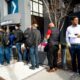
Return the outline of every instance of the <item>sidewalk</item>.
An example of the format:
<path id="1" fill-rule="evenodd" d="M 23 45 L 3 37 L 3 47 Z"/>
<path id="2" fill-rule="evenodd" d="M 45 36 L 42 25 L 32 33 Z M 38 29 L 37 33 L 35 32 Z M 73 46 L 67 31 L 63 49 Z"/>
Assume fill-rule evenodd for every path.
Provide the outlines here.
<path id="1" fill-rule="evenodd" d="M 48 73 L 45 68 L 40 66 L 40 68 L 39 69 L 31 70 L 29 68 L 30 64 L 28 65 L 26 65 L 22 62 L 17 62 L 14 64 L 12 64 L 8 66 L 0 66 L 0 77 L 4 78 L 6 80 L 80 80 L 80 76 L 76 74 L 77 75 L 73 75 L 73 72 L 69 71 L 65 71 L 60 69 L 55 72 Z"/>
<path id="2" fill-rule="evenodd" d="M 49 73 L 45 71 L 47 70 L 42 70 L 42 71 L 33 76 L 23 80 L 80 80 L 80 76 L 76 74 L 77 75 L 73 75 L 73 73 L 68 71 L 60 70 L 56 71 L 58 72 L 53 72 Z"/>
<path id="3" fill-rule="evenodd" d="M 14 64 L 12 64 L 8 66 L 0 66 L 0 77 L 4 78 L 6 80 L 22 80 L 29 77 L 34 74 L 44 69 L 44 68 L 40 66 L 39 69 L 31 70 L 29 68 L 30 65 L 26 65 L 22 62 L 17 62 Z"/>

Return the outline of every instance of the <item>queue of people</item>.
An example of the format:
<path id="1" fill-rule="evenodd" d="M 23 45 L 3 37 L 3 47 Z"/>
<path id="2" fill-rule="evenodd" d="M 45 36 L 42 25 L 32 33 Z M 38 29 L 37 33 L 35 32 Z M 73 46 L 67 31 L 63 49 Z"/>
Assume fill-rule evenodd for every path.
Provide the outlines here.
<path id="1" fill-rule="evenodd" d="M 39 68 L 39 59 L 38 50 L 38 46 L 41 42 L 41 35 L 39 30 L 37 29 L 38 25 L 35 23 L 31 25 L 32 26 L 28 28 L 23 32 L 24 31 L 20 30 L 20 26 L 19 24 L 15 25 L 15 30 L 13 31 L 9 31 L 9 29 L 7 30 L 0 27 L 0 64 L 2 64 L 3 65 L 6 60 L 7 64 L 10 64 L 10 62 L 13 55 L 13 58 L 16 52 L 14 53 L 13 49 L 16 48 L 17 54 L 17 58 L 15 58 L 19 61 L 26 61 L 27 64 L 30 60 L 31 64 L 30 69 L 34 70 L 35 68 Z M 61 57 L 62 61 L 61 59 L 62 64 L 61 62 L 62 68 L 63 68 L 67 67 L 66 56 L 66 47 L 68 47 L 70 52 L 72 65 L 72 68 L 74 72 L 78 72 L 80 75 L 80 25 L 78 24 L 79 20 L 78 17 L 74 16 L 76 17 L 72 17 L 72 25 L 67 28 L 66 33 L 66 37 L 63 37 L 63 39 L 61 35 L 61 31 L 57 28 L 53 22 L 52 21 L 49 25 L 49 28 L 44 39 L 46 39 L 43 41 L 47 41 L 45 45 L 45 49 L 43 50 L 46 50 L 47 54 L 48 63 L 49 69 L 46 71 L 51 72 L 53 72 L 57 70 L 58 68 L 58 63 L 57 65 L 58 57 L 58 53 L 59 49 L 61 52 L 62 57 L 61 55 Z M 77 58 L 77 62 L 76 60 Z"/>
<path id="2" fill-rule="evenodd" d="M 65 37 L 62 37 L 64 34 L 61 35 L 61 31 L 56 27 L 55 27 L 54 23 L 50 23 L 49 25 L 49 29 L 48 29 L 46 38 L 48 41 L 48 43 L 47 48 L 48 46 L 47 50 L 48 48 L 47 52 L 47 56 L 49 69 L 46 71 L 51 72 L 52 72 L 56 71 L 58 67 L 57 68 L 58 54 L 59 49 L 61 53 L 61 65 L 63 69 L 67 69 L 68 68 L 67 65 L 67 61 L 66 56 L 67 58 L 66 53 L 66 48 L 68 48 L 70 53 L 72 68 L 73 72 L 75 73 L 79 73 L 80 76 L 80 31 L 79 18 L 75 16 L 73 16 L 71 20 L 72 23 L 71 26 L 68 27 L 66 31 Z"/>
<path id="3" fill-rule="evenodd" d="M 20 26 L 19 24 L 15 25 L 15 30 L 11 31 L 13 30 L 9 31 L 11 30 L 4 28 L 6 29 L 4 29 L 0 27 L 0 64 L 3 65 L 5 61 L 7 64 L 10 64 L 10 62 L 13 56 L 14 60 L 16 55 L 17 62 L 18 61 L 25 61 L 26 65 L 29 61 L 29 60 L 31 61 L 31 65 L 33 65 L 29 68 L 32 69 L 39 68 L 39 64 L 38 51 L 38 45 L 40 44 L 41 40 L 41 36 L 40 32 L 37 28 L 38 25 L 35 23 L 36 24 L 32 24 L 32 27 L 27 29 L 23 32 L 24 31 L 20 30 Z"/>

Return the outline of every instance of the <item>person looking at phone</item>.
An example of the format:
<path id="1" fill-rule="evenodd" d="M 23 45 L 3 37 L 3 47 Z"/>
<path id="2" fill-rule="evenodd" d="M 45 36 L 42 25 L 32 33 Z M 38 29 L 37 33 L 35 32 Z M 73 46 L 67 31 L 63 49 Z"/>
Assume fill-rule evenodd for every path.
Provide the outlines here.
<path id="1" fill-rule="evenodd" d="M 71 59 L 73 72 L 78 72 L 80 75 L 80 31 L 79 18 L 75 16 L 73 16 L 71 22 L 72 20 L 72 25 L 67 28 L 66 35 L 66 41 L 70 51 Z M 77 57 L 77 62 L 76 60 Z M 78 66 L 77 64 L 78 62 Z"/>

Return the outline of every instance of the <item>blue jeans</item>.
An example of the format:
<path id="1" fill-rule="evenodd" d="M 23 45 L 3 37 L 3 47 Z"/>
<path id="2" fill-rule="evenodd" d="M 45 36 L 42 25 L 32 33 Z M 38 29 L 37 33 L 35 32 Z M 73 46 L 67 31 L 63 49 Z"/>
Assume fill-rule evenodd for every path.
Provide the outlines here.
<path id="1" fill-rule="evenodd" d="M 13 52 L 12 45 L 10 45 L 10 48 L 11 58 L 13 57 Z"/>
<path id="2" fill-rule="evenodd" d="M 6 46 L 5 48 L 4 46 L 4 55 L 7 63 L 10 64 L 11 56 L 10 46 Z"/>
<path id="3" fill-rule="evenodd" d="M 3 46 L 0 46 L 0 64 L 3 64 L 4 62 L 4 51 L 3 48 L 4 50 Z"/>
<path id="4" fill-rule="evenodd" d="M 22 56 L 21 47 L 21 43 L 16 43 L 16 46 L 18 54 L 18 60 L 21 61 L 22 61 Z"/>
<path id="5" fill-rule="evenodd" d="M 38 47 L 33 46 L 33 47 L 30 48 L 30 53 L 31 63 L 33 67 L 38 66 L 39 66 L 39 62 L 38 51 Z"/>
<path id="6" fill-rule="evenodd" d="M 23 55 L 23 60 L 27 60 L 25 61 L 29 62 L 29 52 L 28 54 L 27 49 L 25 49 Z"/>
<path id="7" fill-rule="evenodd" d="M 67 66 L 66 59 L 67 58 L 66 55 L 66 46 L 62 45 L 61 46 L 61 54 L 62 52 L 61 56 L 62 62 L 61 60 L 62 64 L 62 68 L 63 67 Z"/>
<path id="8" fill-rule="evenodd" d="M 70 49 L 71 59 L 73 71 L 76 72 L 78 71 L 80 74 L 80 45 L 71 45 Z M 77 60 L 78 62 L 76 62 L 76 58 L 77 56 Z M 78 63 L 78 65 L 76 64 Z"/>

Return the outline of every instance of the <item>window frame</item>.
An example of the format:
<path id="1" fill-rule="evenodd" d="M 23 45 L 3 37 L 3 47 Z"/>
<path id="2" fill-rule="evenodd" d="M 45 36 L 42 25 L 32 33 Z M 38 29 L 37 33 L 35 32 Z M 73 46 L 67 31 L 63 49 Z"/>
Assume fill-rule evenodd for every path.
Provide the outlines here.
<path id="1" fill-rule="evenodd" d="M 42 5 L 42 8 L 43 8 L 43 2 L 42 3 L 39 2 L 40 0 L 38 0 L 38 2 L 35 1 L 33 0 L 30 0 L 31 2 L 30 2 L 30 5 L 32 5 L 32 6 L 31 6 L 32 8 L 31 8 L 32 10 L 31 10 L 31 13 L 32 13 L 31 15 L 34 15 L 34 13 L 37 13 L 38 15 L 35 15 L 35 16 L 43 17 L 43 12 L 42 13 L 40 13 L 40 5 Z M 38 4 L 38 12 L 35 11 L 33 10 L 33 3 L 37 3 Z M 40 16 L 41 14 L 42 16 Z M 32 4 L 31 4 L 32 3 Z M 43 10 L 43 9 L 42 9 Z"/>

